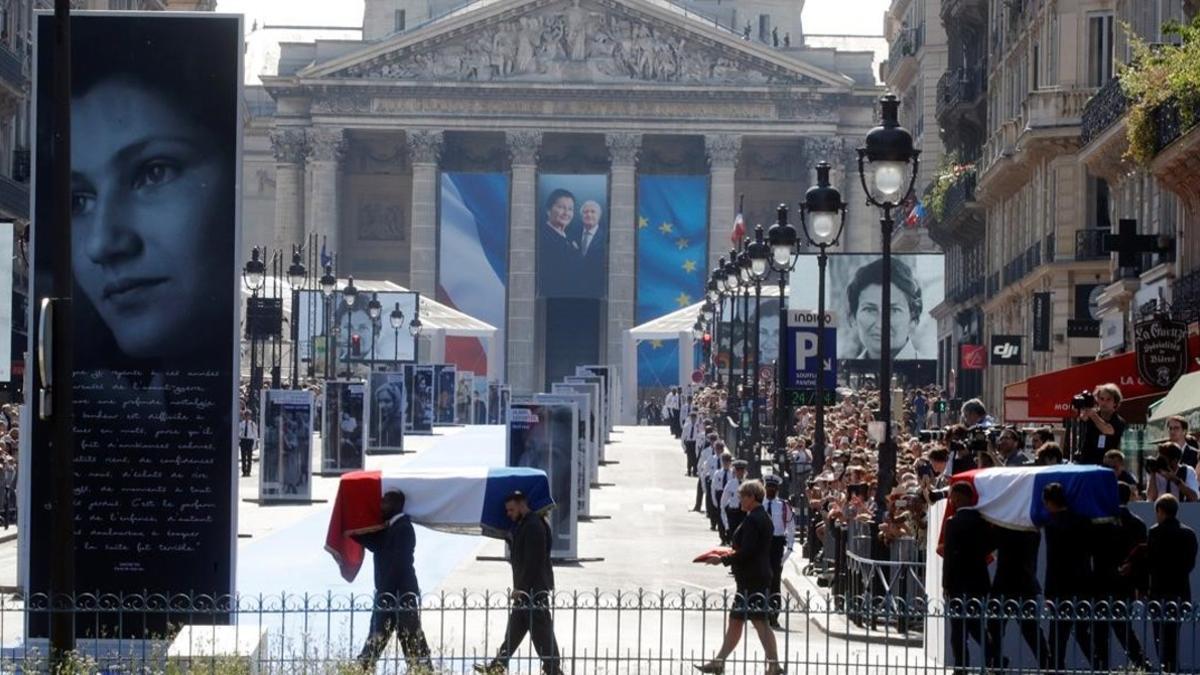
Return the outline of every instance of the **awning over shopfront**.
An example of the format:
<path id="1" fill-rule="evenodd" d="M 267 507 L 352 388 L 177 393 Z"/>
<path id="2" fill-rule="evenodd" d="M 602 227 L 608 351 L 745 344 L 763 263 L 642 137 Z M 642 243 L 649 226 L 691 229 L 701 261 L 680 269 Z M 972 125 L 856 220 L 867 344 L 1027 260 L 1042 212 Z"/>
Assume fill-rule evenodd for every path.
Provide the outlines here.
<path id="1" fill-rule="evenodd" d="M 1150 421 L 1157 422 L 1175 415 L 1183 415 L 1200 408 L 1200 371 L 1187 374 L 1181 377 L 1153 411 Z"/>
<path id="2" fill-rule="evenodd" d="M 1090 392 L 1098 385 L 1111 382 L 1122 388 L 1123 400 L 1120 410 L 1123 418 L 1132 423 L 1146 422 L 1148 406 L 1166 395 L 1167 391 L 1145 382 L 1137 375 L 1136 353 L 1128 352 L 1123 354 L 1035 376 L 1005 387 L 1005 421 L 1009 423 L 1031 423 L 1058 422 L 1074 414 L 1070 404 L 1073 396 L 1085 390 Z M 1200 334 L 1189 337 L 1189 350 L 1193 358 L 1189 365 L 1190 372 L 1200 370 L 1200 366 L 1195 357 L 1200 355 Z"/>

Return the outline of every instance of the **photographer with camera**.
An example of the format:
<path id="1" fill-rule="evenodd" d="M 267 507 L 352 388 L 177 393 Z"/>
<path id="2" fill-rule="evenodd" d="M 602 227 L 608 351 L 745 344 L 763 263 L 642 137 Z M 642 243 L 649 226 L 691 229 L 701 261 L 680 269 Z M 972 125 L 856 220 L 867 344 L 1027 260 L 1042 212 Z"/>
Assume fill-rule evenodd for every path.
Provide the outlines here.
<path id="1" fill-rule="evenodd" d="M 1121 390 L 1114 384 L 1108 383 L 1097 386 L 1092 393 L 1083 392 L 1073 398 L 1072 405 L 1078 412 L 1076 436 L 1079 441 L 1073 452 L 1074 463 L 1081 464 L 1101 465 L 1105 453 L 1110 450 L 1120 449 L 1121 438 L 1128 423 L 1116 412 L 1122 400 Z"/>
<path id="2" fill-rule="evenodd" d="M 1200 490 L 1195 469 L 1181 463 L 1182 451 L 1178 445 L 1169 442 L 1158 445 L 1158 456 L 1146 459 L 1146 470 L 1150 477 L 1148 484 L 1148 501 L 1156 501 L 1161 495 L 1171 494 L 1183 502 L 1196 502 Z"/>

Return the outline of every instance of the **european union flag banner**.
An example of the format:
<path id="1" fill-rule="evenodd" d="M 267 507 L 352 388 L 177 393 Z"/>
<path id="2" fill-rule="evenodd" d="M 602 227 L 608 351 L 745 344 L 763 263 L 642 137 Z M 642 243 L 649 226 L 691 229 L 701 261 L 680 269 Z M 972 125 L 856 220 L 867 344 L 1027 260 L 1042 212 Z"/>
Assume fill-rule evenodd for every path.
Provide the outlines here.
<path id="1" fill-rule="evenodd" d="M 469 173 L 443 172 L 441 178 L 440 231 L 437 300 L 493 325 L 498 329 L 497 344 L 503 350 L 505 343 L 509 197 L 509 178 L 504 173 Z M 446 337 L 445 358 L 460 370 L 487 375 L 486 353 L 482 339 L 463 337 Z"/>
<path id="2" fill-rule="evenodd" d="M 642 175 L 638 180 L 636 320 L 638 324 L 660 317 L 701 300 L 705 291 L 707 250 L 708 208 L 708 176 Z M 678 385 L 679 343 L 672 341 L 643 341 L 638 347 L 638 381 L 640 387 L 661 387 Z"/>

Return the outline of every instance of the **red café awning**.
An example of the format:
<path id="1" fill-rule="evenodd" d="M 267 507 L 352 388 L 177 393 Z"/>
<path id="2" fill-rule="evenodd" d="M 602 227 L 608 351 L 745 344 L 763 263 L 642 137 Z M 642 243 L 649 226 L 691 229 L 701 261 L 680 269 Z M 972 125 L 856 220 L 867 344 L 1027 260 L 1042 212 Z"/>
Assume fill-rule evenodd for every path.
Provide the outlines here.
<path id="1" fill-rule="evenodd" d="M 1136 353 L 1128 352 L 1119 355 L 1039 375 L 1005 387 L 1005 422 L 1039 422 L 1058 421 L 1073 415 L 1071 404 L 1072 397 L 1084 390 L 1090 391 L 1100 384 L 1114 382 L 1120 387 L 1123 395 L 1122 416 L 1132 422 L 1144 421 L 1146 406 L 1167 393 L 1166 389 L 1156 387 L 1145 382 L 1137 374 Z M 1200 335 L 1193 334 L 1189 338 L 1189 372 L 1200 369 L 1196 357 L 1200 355 Z"/>

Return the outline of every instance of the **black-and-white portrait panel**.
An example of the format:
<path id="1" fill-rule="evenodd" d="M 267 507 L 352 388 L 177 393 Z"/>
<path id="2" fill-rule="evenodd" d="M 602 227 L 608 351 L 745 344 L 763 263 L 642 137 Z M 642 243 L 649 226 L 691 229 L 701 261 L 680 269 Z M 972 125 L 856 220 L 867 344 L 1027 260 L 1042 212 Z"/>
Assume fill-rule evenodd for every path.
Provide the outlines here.
<path id="1" fill-rule="evenodd" d="M 35 21 L 34 142 L 31 298 L 53 297 L 55 236 L 53 179 L 57 161 L 70 161 L 70 270 L 75 282 L 71 307 L 75 420 L 92 420 L 75 426 L 75 494 L 106 496 L 76 509 L 76 588 L 88 593 L 225 594 L 234 591 L 234 460 L 238 352 L 240 119 L 242 30 L 240 16 L 119 12 L 99 14 L 79 13 L 72 17 L 70 119 L 56 118 L 54 18 L 40 14 Z M 26 507 L 22 531 L 34 533 L 25 547 L 28 593 L 47 592 L 50 545 L 40 534 L 50 530 L 50 510 Z M 33 504 L 52 502 L 50 453 L 22 451 L 22 494 Z M 168 615 L 115 627 L 80 617 L 79 635 L 131 636 L 141 631 L 164 633 Z M 28 448 L 48 448 L 51 427 L 38 421 L 37 397 L 26 389 L 33 422 L 22 436 Z M 69 129 L 72 140 L 69 158 L 53 154 L 55 129 Z M 179 523 L 182 495 L 189 495 L 190 510 L 206 516 Z M 139 471 L 106 471 L 100 466 L 137 466 Z M 41 636 L 43 627 L 31 624 L 27 636 Z M 34 309 L 29 325 L 37 327 L 40 317 Z M 170 495 L 148 502 L 147 494 Z M 29 385 L 42 386 L 34 372 Z"/>
<path id="2" fill-rule="evenodd" d="M 893 255 L 891 261 L 891 286 L 890 309 L 885 309 L 881 303 L 884 276 L 882 257 L 872 254 L 863 255 L 849 254 L 834 256 L 830 259 L 828 289 L 835 289 L 828 305 L 838 318 L 838 356 L 842 359 L 878 360 L 881 356 L 883 311 L 891 311 L 891 355 L 896 360 L 932 360 L 937 358 L 937 322 L 928 312 L 943 301 L 944 293 L 944 270 L 943 255 Z"/>

